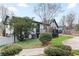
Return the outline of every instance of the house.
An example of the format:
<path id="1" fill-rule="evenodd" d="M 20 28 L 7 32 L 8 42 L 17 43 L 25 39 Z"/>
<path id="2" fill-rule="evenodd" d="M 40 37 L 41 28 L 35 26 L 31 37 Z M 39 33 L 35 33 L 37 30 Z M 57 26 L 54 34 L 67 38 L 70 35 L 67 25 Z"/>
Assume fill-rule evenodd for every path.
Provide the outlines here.
<path id="1" fill-rule="evenodd" d="M 7 15 L 6 14 L 4 21 L 3 19 L 0 23 L 0 36 L 7 36 L 9 33 L 9 35 L 13 33 L 13 28 L 12 30 L 9 24 L 9 22 L 11 18 Z"/>
<path id="2" fill-rule="evenodd" d="M 38 38 L 39 36 L 39 34 L 47 31 L 44 29 L 44 26 L 46 26 L 48 32 L 51 31 L 52 33 L 56 32 L 54 31 L 58 29 L 58 25 L 55 19 L 53 19 L 50 24 L 46 24 L 41 22 L 33 21 L 37 26 L 36 25 L 36 29 L 35 27 L 31 33 L 32 34 L 37 36 Z M 5 35 L 7 36 L 13 34 L 14 30 L 10 28 L 10 25 L 8 24 L 10 19 L 11 18 L 7 18 L 6 21 L 7 22 L 5 26 Z M 8 19 L 8 20 L 7 21 L 7 19 Z"/>
<path id="3" fill-rule="evenodd" d="M 54 18 L 50 24 L 45 24 L 41 22 L 34 21 L 35 24 L 36 22 L 37 26 L 38 27 L 34 28 L 33 32 L 34 30 L 34 34 L 35 32 L 38 38 L 39 36 L 39 34 L 45 32 L 47 30 L 44 29 L 44 25 L 46 25 L 48 33 L 50 30 L 52 33 L 58 30 L 58 28 L 59 28 L 57 23 L 55 19 Z"/>

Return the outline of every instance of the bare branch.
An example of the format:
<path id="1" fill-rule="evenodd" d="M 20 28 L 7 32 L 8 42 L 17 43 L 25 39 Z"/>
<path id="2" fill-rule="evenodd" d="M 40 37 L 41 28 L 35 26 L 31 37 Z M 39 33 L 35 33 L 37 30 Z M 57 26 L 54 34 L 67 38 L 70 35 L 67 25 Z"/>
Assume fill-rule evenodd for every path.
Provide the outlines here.
<path id="1" fill-rule="evenodd" d="M 34 11 L 41 19 L 42 21 L 47 20 L 48 23 L 50 23 L 49 19 L 50 20 L 56 16 L 61 10 L 61 5 L 59 4 L 54 4 L 56 3 L 51 4 L 47 3 L 41 3 L 43 4 L 38 4 Z"/>

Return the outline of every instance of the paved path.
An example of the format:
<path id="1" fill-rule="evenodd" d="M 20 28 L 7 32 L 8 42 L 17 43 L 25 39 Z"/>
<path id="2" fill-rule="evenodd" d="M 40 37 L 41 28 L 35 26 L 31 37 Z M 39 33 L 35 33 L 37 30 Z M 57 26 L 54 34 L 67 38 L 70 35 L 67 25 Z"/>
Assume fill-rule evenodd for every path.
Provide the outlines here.
<path id="1" fill-rule="evenodd" d="M 40 54 L 40 56 L 44 54 L 43 50 L 44 52 L 44 48 L 34 48 L 32 49 L 24 49 L 17 55 L 15 56 L 39 56 Z"/>
<path id="2" fill-rule="evenodd" d="M 72 38 L 63 42 L 64 45 L 68 45 L 72 47 L 73 50 L 79 49 L 79 36 Z"/>

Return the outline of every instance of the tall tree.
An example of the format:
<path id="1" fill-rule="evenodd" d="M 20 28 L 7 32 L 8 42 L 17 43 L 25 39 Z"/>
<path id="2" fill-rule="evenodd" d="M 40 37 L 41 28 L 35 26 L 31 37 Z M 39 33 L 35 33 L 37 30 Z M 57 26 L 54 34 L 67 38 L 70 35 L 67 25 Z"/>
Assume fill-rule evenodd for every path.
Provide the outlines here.
<path id="1" fill-rule="evenodd" d="M 23 35 L 26 33 L 30 33 L 28 32 L 32 31 L 35 26 L 34 27 L 33 19 L 32 19 L 28 17 L 12 17 L 14 18 L 10 21 L 10 25 L 14 28 L 14 32 L 18 39 L 24 40 L 23 39 L 25 38 L 22 38 L 22 34 Z M 19 39 L 18 37 L 19 35 Z"/>
<path id="2" fill-rule="evenodd" d="M 79 15 L 77 15 L 77 19 L 78 23 L 76 25 L 76 30 L 79 31 Z"/>
<path id="3" fill-rule="evenodd" d="M 6 7 L 2 5 L 1 7 L 0 5 L 0 14 L 2 21 L 1 21 L 3 25 L 3 36 L 5 36 L 6 32 L 6 25 L 9 21 L 9 19 L 8 18 L 13 16 L 13 12 L 11 11 Z"/>
<path id="4" fill-rule="evenodd" d="M 50 24 L 53 19 L 54 19 L 56 15 L 58 15 L 59 12 L 62 11 L 61 4 L 57 4 L 55 3 L 51 4 L 47 3 L 41 3 L 39 4 L 35 7 L 34 12 L 39 16 L 43 23 Z M 44 27 L 46 29 L 47 29 L 45 25 Z"/>
<path id="5" fill-rule="evenodd" d="M 70 12 L 66 17 L 66 21 L 68 26 L 68 29 L 72 29 L 74 24 L 75 17 L 76 17 L 74 12 Z"/>
<path id="6" fill-rule="evenodd" d="M 60 19 L 60 24 L 61 26 L 65 26 L 66 22 L 66 16 L 62 16 L 61 21 Z"/>
<path id="7" fill-rule="evenodd" d="M 74 22 L 76 18 L 76 15 L 74 11 L 70 11 L 69 13 L 64 16 L 61 17 L 63 18 L 59 21 L 62 23 L 63 29 L 65 34 L 71 34 L 71 30 L 75 28 L 74 26 L 75 26 Z"/>
<path id="8" fill-rule="evenodd" d="M 66 30 L 65 26 L 66 28 L 66 16 L 62 16 L 61 20 L 60 21 L 60 27 L 61 25 L 64 33 L 65 33 L 65 28 Z"/>
<path id="9" fill-rule="evenodd" d="M 6 20 L 5 20 L 7 13 L 8 9 L 3 6 L 0 6 L 0 13 L 2 20 L 2 22 L 4 26 L 3 32 L 3 36 L 5 36 L 5 28 Z"/>

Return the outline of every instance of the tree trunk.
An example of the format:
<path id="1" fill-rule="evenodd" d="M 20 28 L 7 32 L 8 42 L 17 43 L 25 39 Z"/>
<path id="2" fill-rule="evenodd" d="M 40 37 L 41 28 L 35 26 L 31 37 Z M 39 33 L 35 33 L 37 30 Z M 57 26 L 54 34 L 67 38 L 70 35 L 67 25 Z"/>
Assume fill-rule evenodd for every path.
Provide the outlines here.
<path id="1" fill-rule="evenodd" d="M 4 24 L 3 36 L 6 36 L 6 31 L 5 26 Z"/>

